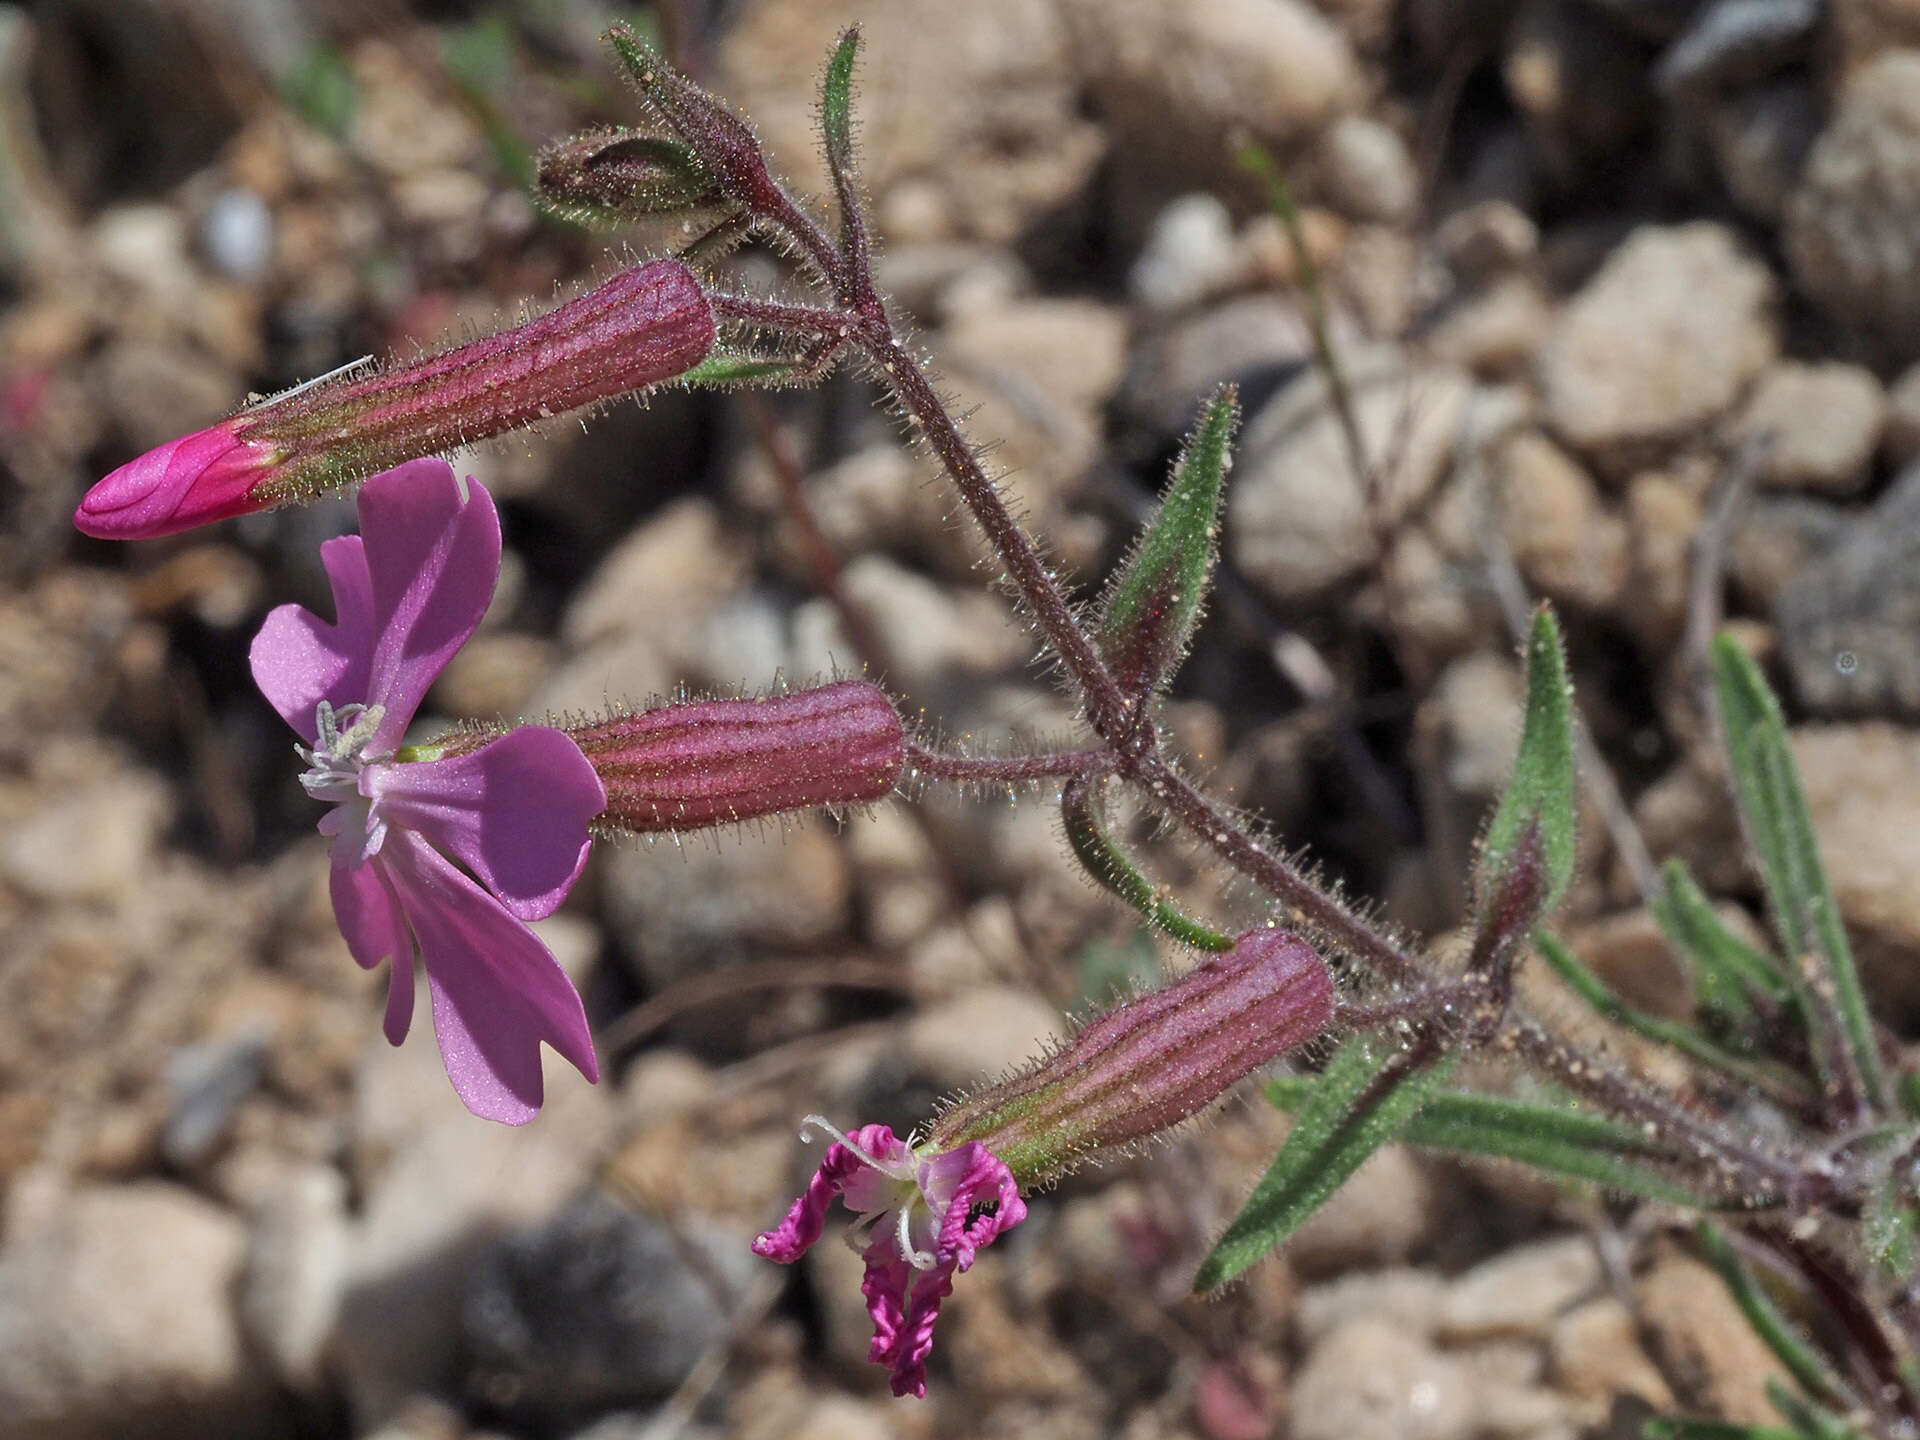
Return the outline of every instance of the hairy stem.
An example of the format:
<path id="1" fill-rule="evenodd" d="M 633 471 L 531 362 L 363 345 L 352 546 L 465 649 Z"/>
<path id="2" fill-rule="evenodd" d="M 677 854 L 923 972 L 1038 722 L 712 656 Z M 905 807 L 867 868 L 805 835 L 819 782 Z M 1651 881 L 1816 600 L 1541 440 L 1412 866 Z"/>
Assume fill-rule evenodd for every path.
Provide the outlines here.
<path id="1" fill-rule="evenodd" d="M 907 768 L 926 778 L 958 783 L 1014 784 L 1058 778 L 1085 778 L 1111 774 L 1117 766 L 1113 754 L 1104 748 L 1040 753 L 1021 756 L 977 757 L 936 751 L 911 741 L 907 743 Z"/>

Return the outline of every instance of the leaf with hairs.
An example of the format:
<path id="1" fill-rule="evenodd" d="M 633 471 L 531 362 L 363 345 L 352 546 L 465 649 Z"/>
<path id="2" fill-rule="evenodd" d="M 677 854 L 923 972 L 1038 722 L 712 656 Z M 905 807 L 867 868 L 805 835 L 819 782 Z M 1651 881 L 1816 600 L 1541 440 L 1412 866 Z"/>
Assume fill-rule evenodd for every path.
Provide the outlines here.
<path id="1" fill-rule="evenodd" d="M 1542 604 L 1534 613 L 1527 644 L 1527 688 L 1523 727 L 1512 776 L 1487 828 L 1476 868 L 1476 892 L 1483 910 L 1492 910 L 1491 899 L 1502 893 L 1509 870 L 1529 852 L 1522 842 L 1536 828 L 1543 884 L 1538 887 L 1527 932 L 1554 908 L 1573 877 L 1576 858 L 1576 777 L 1572 698 L 1559 630 L 1550 608 Z"/>
<path id="2" fill-rule="evenodd" d="M 1699 1007 L 1722 1018 L 1735 1031 L 1749 1030 L 1757 1020 L 1753 997 L 1758 996 L 1775 1009 L 1792 1004 L 1792 990 L 1773 958 L 1748 945 L 1729 930 L 1680 860 L 1674 857 L 1663 867 L 1660 893 L 1652 900 L 1650 910 L 1672 948 L 1688 963 L 1699 985 Z"/>

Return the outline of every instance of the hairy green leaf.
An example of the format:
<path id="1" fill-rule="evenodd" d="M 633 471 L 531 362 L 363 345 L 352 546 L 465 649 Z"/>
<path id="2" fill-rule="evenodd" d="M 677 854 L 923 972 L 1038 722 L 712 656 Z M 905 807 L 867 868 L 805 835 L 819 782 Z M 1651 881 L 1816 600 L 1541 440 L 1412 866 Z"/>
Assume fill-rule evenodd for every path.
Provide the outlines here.
<path id="1" fill-rule="evenodd" d="M 1676 1178 L 1675 1157 L 1638 1128 L 1567 1104 L 1542 1103 L 1445 1089 L 1432 1095 L 1398 1134 L 1402 1142 L 1424 1148 L 1508 1160 L 1572 1180 L 1593 1184 L 1609 1191 L 1699 1208 L 1713 1208 L 1730 1203 L 1692 1191 Z M 1296 1112 L 1310 1100 L 1314 1079 L 1284 1076 L 1269 1082 L 1266 1095 L 1279 1108 Z"/>
<path id="2" fill-rule="evenodd" d="M 1199 1269 L 1195 1291 L 1214 1290 L 1275 1249 L 1336 1191 L 1362 1162 L 1397 1134 L 1433 1091 L 1451 1065 L 1435 1049 L 1399 1047 L 1377 1035 L 1359 1035 L 1343 1044 L 1317 1081 L 1280 1150 L 1248 1200 Z"/>
<path id="3" fill-rule="evenodd" d="M 836 176 L 850 172 L 853 160 L 851 109 L 853 71 L 860 44 L 860 32 L 853 26 L 842 35 L 827 65 L 822 90 L 821 123 L 826 155 L 830 168 Z"/>
<path id="4" fill-rule="evenodd" d="M 1718 1273 L 1753 1330 L 1781 1361 L 1798 1385 L 1821 1401 L 1845 1406 L 1851 1400 L 1830 1366 L 1786 1318 L 1734 1250 L 1723 1230 L 1712 1221 L 1702 1220 L 1696 1232 L 1706 1258 Z"/>
<path id="5" fill-rule="evenodd" d="M 1834 1083 L 1836 1069 L 1849 1068 L 1869 1101 L 1884 1111 L 1892 1098 L 1851 951 L 1823 865 L 1780 708 L 1757 665 L 1731 636 L 1721 635 L 1712 643 L 1711 660 L 1720 717 L 1739 806 L 1759 864 L 1787 961 L 1786 972 L 1815 1031 L 1810 1037 L 1826 1083 Z M 1821 1019 L 1831 1013 L 1837 1017 L 1838 1037 L 1819 1033 Z M 1825 972 L 1823 978 L 1801 974 L 1811 965 Z"/>
<path id="6" fill-rule="evenodd" d="M 1520 852 L 1520 843 L 1530 825 L 1537 825 L 1545 882 L 1533 923 L 1544 918 L 1563 895 L 1574 874 L 1576 855 L 1576 768 L 1574 754 L 1572 698 L 1559 631 L 1550 608 L 1542 604 L 1535 612 L 1527 645 L 1527 692 L 1522 733 L 1511 779 L 1487 829 L 1477 867 L 1477 893 L 1483 904 L 1502 889 L 1502 880 Z"/>
<path id="7" fill-rule="evenodd" d="M 1110 836 L 1099 807 L 1098 782 L 1074 781 L 1063 787 L 1062 808 L 1064 827 L 1069 844 L 1089 875 L 1140 913 L 1151 924 L 1183 943 L 1208 952 L 1225 952 L 1233 947 L 1235 940 L 1185 915 L 1138 867 Z"/>
<path id="8" fill-rule="evenodd" d="M 1753 1000 L 1757 994 L 1775 1009 L 1792 1004 L 1792 989 L 1772 958 L 1746 944 L 1727 928 L 1679 858 L 1668 860 L 1662 872 L 1660 893 L 1653 899 L 1650 910 L 1672 947 L 1689 965 L 1698 983 L 1700 1008 L 1718 1016 L 1738 1031 L 1750 1028 L 1756 1019 Z"/>
<path id="9" fill-rule="evenodd" d="M 724 352 L 716 349 L 697 365 L 679 377 L 679 384 L 723 388 L 742 386 L 777 386 L 800 378 L 799 367 L 790 360 Z"/>
<path id="10" fill-rule="evenodd" d="M 1238 418 L 1237 392 L 1231 385 L 1219 387 L 1189 436 L 1161 504 L 1108 589 L 1097 631 L 1102 654 L 1132 688 L 1143 692 L 1163 682 L 1179 662 L 1202 615 L 1216 561 L 1224 478 L 1231 465 L 1231 445 Z"/>

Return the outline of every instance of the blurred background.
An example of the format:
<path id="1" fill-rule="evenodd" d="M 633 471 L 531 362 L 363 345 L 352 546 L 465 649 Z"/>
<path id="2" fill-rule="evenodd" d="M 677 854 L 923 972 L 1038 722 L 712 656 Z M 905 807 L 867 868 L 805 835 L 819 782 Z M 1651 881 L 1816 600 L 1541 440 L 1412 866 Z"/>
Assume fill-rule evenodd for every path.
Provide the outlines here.
<path id="1" fill-rule="evenodd" d="M 1551 1440 L 1636 1434 L 1640 1417 L 1676 1406 L 1757 1422 L 1774 1362 L 1659 1221 L 1500 1172 L 1383 1151 L 1289 1247 L 1219 1302 L 1183 1299 L 1194 1265 L 1277 1146 L 1285 1119 L 1253 1101 L 1139 1159 L 1072 1178 L 980 1262 L 948 1306 L 925 1403 L 887 1399 L 849 1250 L 825 1244 L 789 1273 L 747 1254 L 818 1156 L 795 1137 L 802 1114 L 910 1128 L 940 1096 L 1025 1059 L 1073 1013 L 1183 964 L 1075 873 L 1046 794 L 891 801 L 867 813 L 600 849 L 566 909 L 537 927 L 586 994 L 607 1072 L 597 1089 L 556 1065 L 539 1121 L 514 1131 L 472 1120 L 451 1093 L 425 1023 L 396 1051 L 378 1035 L 380 993 L 339 941 L 290 738 L 247 679 L 246 644 L 274 603 L 326 604 L 316 543 L 353 525 L 344 499 L 132 546 L 86 541 L 68 521 L 84 486 L 139 452 L 361 355 L 404 356 L 509 323 L 672 237 L 587 235 L 530 207 L 531 153 L 576 127 L 637 118 L 596 37 L 624 18 L 747 112 L 800 189 L 822 190 L 812 117 L 818 71 L 841 26 L 866 27 L 857 115 L 888 287 L 1070 583 L 1089 594 L 1116 561 L 1209 388 L 1237 380 L 1246 406 L 1218 599 L 1166 714 L 1190 766 L 1398 923 L 1446 942 L 1477 823 L 1510 763 L 1520 697 L 1512 625 L 1535 597 L 1560 607 L 1594 751 L 1582 877 L 1562 925 L 1587 963 L 1645 1008 L 1685 1016 L 1691 1001 L 1641 902 L 1649 864 L 1677 854 L 1756 935 L 1759 915 L 1700 703 L 1699 656 L 1716 623 L 1733 624 L 1782 687 L 1836 889 L 1883 1014 L 1912 1034 L 1920 987 L 1920 343 L 1920 3 L 1885 0 L 665 0 L 655 8 L 573 0 L 50 0 L 0 9 L 0 1437 L 185 1436 L 1044 1437 Z M 501 499 L 508 548 L 496 605 L 428 702 L 445 719 L 581 713 L 677 693 L 736 693 L 870 667 L 930 733 L 981 746 L 1071 738 L 1075 718 L 991 580 L 977 537 L 858 377 L 761 398 L 665 393 L 461 458 Z M 1181 898 L 1225 923 L 1264 912 L 1178 841 L 1143 828 L 1141 842 Z M 1324 299 L 1376 483 L 1361 485 L 1312 362 L 1311 296 Z M 1249 140 L 1275 156 L 1300 204 L 1296 246 L 1235 154 Z M 728 284 L 778 286 L 778 259 L 750 250 L 726 262 Z"/>

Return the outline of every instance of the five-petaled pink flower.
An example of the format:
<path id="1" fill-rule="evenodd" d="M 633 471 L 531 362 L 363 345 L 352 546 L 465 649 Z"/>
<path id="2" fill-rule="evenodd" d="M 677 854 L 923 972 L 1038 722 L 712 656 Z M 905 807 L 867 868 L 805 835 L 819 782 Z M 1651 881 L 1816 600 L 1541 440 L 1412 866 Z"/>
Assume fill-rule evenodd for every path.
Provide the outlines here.
<path id="1" fill-rule="evenodd" d="M 251 646 L 252 670 L 261 691 L 303 739 L 304 788 L 333 807 L 318 826 L 332 841 L 331 894 L 336 917 L 354 958 L 367 969 L 392 959 L 384 1029 L 392 1044 L 403 1040 L 413 1015 L 415 947 L 426 967 L 436 1032 L 450 1079 L 464 1103 L 478 1116 L 516 1125 L 534 1117 L 542 1100 L 540 1042 L 545 1040 L 592 1081 L 598 1068 L 581 1000 L 554 957 L 523 923 L 553 913 L 577 879 L 589 848 L 588 822 L 605 806 L 605 789 L 576 744 L 552 727 L 522 727 L 468 753 L 434 759 L 434 750 L 402 751 L 403 737 L 430 685 L 480 622 L 497 582 L 501 545 L 498 515 L 484 486 L 458 480 L 446 461 L 422 458 L 373 477 L 358 494 L 361 535 L 330 540 L 321 549 L 336 603 L 333 625 L 295 604 L 274 609 Z"/>
<path id="2" fill-rule="evenodd" d="M 925 1366 L 940 1305 L 952 1290 L 953 1275 L 969 1270 L 979 1250 L 1025 1219 L 1027 1211 L 1009 1168 L 982 1144 L 970 1141 L 944 1153 L 925 1146 L 919 1153 L 884 1125 L 867 1125 L 846 1136 L 816 1115 L 806 1123 L 835 1135 L 815 1176 L 779 1226 L 754 1240 L 754 1252 L 783 1264 L 794 1262 L 821 1237 L 828 1206 L 836 1195 L 858 1215 L 853 1234 L 870 1231 L 862 1289 L 876 1330 L 868 1359 L 889 1368 L 893 1394 L 925 1396 Z"/>

